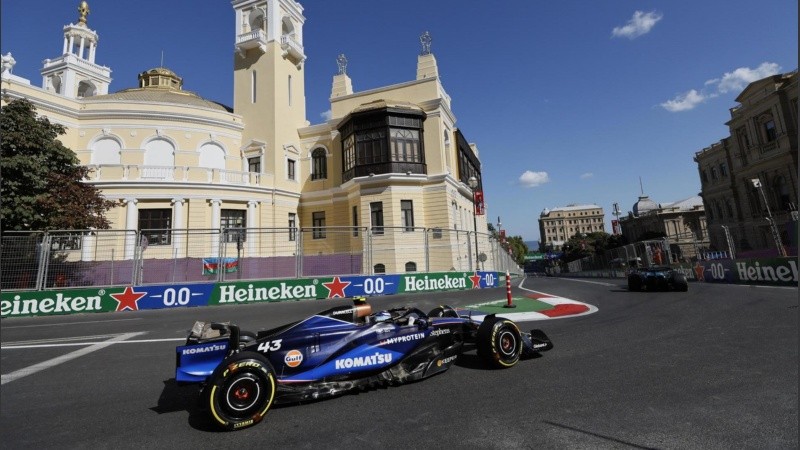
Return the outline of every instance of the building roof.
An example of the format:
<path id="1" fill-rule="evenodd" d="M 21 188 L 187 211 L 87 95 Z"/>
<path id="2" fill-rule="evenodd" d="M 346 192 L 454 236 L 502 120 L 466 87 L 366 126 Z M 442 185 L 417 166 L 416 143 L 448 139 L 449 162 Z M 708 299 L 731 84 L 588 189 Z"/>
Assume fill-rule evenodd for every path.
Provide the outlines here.
<path id="1" fill-rule="evenodd" d="M 635 216 L 638 216 L 651 211 L 656 210 L 660 207 L 652 200 L 647 195 L 643 195 L 639 197 L 637 202 L 632 206 L 632 211 Z"/>
<path id="2" fill-rule="evenodd" d="M 222 111 L 233 112 L 232 108 L 210 100 L 205 99 L 190 91 L 182 90 L 182 78 L 167 68 L 159 67 L 142 72 L 139 76 L 140 87 L 121 90 L 115 93 L 83 98 L 88 102 L 124 101 L 172 104 L 199 107 Z"/>
<path id="3" fill-rule="evenodd" d="M 682 211 L 695 209 L 698 207 L 703 207 L 703 199 L 699 196 L 693 196 L 686 199 L 678 201 L 671 203 L 660 204 L 661 209 L 672 208 L 677 208 Z"/>
<path id="4" fill-rule="evenodd" d="M 558 207 L 550 209 L 546 208 L 541 212 L 540 217 L 544 217 L 548 215 L 553 212 L 559 212 L 576 211 L 601 208 L 599 205 L 593 204 L 572 204 L 562 207 Z"/>
<path id="5" fill-rule="evenodd" d="M 205 99 L 191 92 L 182 90 L 178 91 L 154 88 L 130 88 L 112 94 L 92 96 L 83 99 L 87 102 L 97 102 L 130 101 L 148 103 L 159 103 L 183 105 L 199 107 L 223 111 L 232 112 L 232 109 L 219 103 Z"/>

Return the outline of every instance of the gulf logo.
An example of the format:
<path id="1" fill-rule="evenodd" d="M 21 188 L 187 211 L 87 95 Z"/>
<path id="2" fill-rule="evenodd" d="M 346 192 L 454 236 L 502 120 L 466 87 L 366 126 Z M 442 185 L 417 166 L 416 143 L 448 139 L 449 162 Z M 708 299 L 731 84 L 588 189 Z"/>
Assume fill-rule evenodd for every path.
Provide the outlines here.
<path id="1" fill-rule="evenodd" d="M 284 360 L 285 364 L 289 367 L 293 368 L 298 366 L 302 363 L 303 359 L 303 355 L 300 351 L 296 350 L 291 350 L 286 353 Z"/>

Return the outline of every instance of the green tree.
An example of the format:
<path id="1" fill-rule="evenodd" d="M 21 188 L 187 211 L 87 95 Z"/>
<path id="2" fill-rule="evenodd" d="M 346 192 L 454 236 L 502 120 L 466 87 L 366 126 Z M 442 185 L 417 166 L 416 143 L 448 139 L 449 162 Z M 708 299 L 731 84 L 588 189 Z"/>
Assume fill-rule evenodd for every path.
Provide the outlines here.
<path id="1" fill-rule="evenodd" d="M 522 236 L 512 236 L 506 238 L 507 248 L 511 248 L 511 253 L 514 260 L 519 266 L 524 266 L 525 257 L 528 252 L 528 246 L 524 242 Z"/>
<path id="2" fill-rule="evenodd" d="M 89 169 L 81 165 L 75 153 L 56 138 L 66 132 L 65 126 L 51 123 L 46 117 L 39 117 L 33 104 L 26 99 L 12 100 L 0 110 L 0 129 L 2 136 L 0 147 L 0 171 L 2 182 L 0 213 L 2 222 L 0 226 L 5 230 L 83 229 L 91 228 L 106 229 L 110 226 L 104 214 L 116 204 L 104 198 L 97 188 L 82 181 L 89 174 Z"/>

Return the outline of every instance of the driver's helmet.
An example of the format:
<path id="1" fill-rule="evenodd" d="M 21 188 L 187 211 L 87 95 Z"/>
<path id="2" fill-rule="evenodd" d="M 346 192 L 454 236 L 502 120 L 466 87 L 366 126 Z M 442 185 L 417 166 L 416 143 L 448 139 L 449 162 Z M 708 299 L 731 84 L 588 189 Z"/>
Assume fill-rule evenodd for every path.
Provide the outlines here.
<path id="1" fill-rule="evenodd" d="M 377 312 L 374 316 L 374 320 L 376 323 L 381 322 L 389 321 L 392 317 L 391 313 L 385 310 L 384 310 Z"/>

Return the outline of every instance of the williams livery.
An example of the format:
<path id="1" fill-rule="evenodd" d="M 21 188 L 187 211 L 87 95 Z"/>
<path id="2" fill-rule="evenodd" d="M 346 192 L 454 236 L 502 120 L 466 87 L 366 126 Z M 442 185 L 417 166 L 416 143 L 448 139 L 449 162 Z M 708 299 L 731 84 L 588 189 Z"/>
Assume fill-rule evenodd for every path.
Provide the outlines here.
<path id="1" fill-rule="evenodd" d="M 353 389 L 388 383 L 395 384 L 423 379 L 447 370 L 464 350 L 476 348 L 479 356 L 490 367 L 505 368 L 514 366 L 520 359 L 552 348 L 552 343 L 542 331 L 521 332 L 513 321 L 476 311 L 440 306 L 426 314 L 417 308 L 403 307 L 374 313 L 364 298 L 354 298 L 353 305 L 332 308 L 299 321 L 256 333 L 242 331 L 235 324 L 195 322 L 184 346 L 177 347 L 176 381 L 180 383 L 200 383 L 201 399 L 213 422 L 223 428 L 234 430 L 257 424 L 273 404 L 304 401 L 336 395 Z"/>

